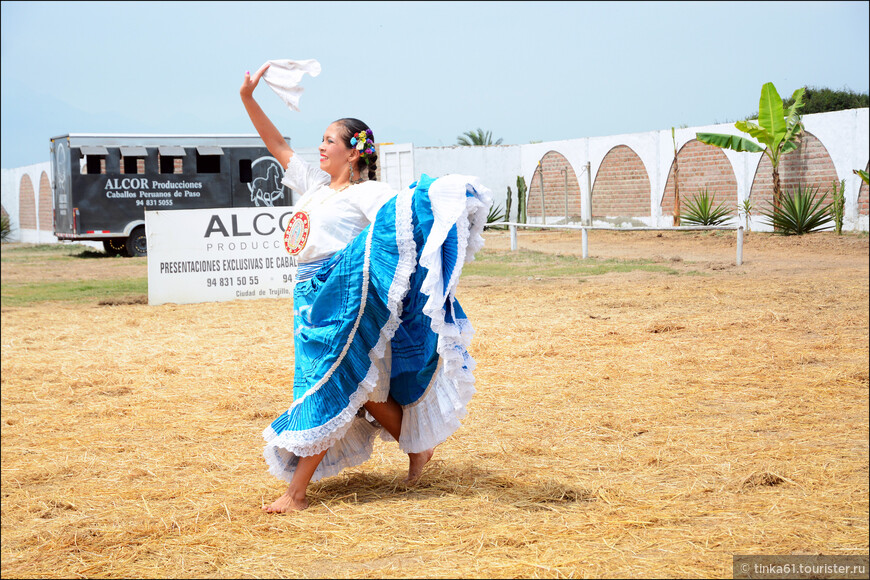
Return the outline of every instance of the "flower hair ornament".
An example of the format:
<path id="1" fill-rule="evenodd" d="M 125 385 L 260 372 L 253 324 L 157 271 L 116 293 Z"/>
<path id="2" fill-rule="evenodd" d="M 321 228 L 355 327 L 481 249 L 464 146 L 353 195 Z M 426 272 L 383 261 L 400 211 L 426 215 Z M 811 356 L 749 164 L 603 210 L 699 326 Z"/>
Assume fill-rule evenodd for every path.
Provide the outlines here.
<path id="1" fill-rule="evenodd" d="M 375 152 L 374 142 L 371 138 L 373 133 L 369 130 L 364 130 L 354 134 L 350 141 L 351 146 L 358 150 L 363 159 L 367 160 L 367 157 Z"/>

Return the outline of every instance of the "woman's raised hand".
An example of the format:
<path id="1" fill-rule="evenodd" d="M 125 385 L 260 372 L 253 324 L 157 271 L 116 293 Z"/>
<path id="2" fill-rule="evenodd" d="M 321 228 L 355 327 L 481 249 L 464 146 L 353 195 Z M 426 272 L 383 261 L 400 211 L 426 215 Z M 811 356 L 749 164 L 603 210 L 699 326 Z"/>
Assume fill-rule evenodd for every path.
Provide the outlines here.
<path id="1" fill-rule="evenodd" d="M 240 89 L 240 94 L 243 98 L 252 96 L 254 90 L 259 82 L 260 79 L 270 65 L 267 63 L 254 73 L 253 78 L 250 74 L 250 72 L 246 72 L 242 85 Z"/>
<path id="2" fill-rule="evenodd" d="M 253 97 L 253 92 L 262 76 L 269 67 L 269 63 L 265 63 L 252 77 L 250 72 L 246 72 L 240 91 L 241 99 L 250 119 L 270 153 L 278 160 L 282 167 L 287 167 L 290 159 L 294 153 L 282 135 L 270 120 Z"/>

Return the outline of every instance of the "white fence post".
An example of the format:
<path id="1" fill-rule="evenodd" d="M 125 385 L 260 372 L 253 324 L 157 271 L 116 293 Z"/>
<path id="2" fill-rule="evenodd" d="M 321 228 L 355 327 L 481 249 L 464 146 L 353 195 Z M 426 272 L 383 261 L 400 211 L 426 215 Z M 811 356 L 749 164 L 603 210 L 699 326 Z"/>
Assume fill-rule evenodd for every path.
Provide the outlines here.
<path id="1" fill-rule="evenodd" d="M 592 209 L 591 205 L 592 199 L 592 189 L 591 166 L 591 162 L 587 161 L 586 165 L 587 183 L 587 187 L 584 193 L 585 217 L 585 223 L 582 225 L 591 226 L 592 224 Z M 584 235 L 586 230 L 584 228 Z"/>

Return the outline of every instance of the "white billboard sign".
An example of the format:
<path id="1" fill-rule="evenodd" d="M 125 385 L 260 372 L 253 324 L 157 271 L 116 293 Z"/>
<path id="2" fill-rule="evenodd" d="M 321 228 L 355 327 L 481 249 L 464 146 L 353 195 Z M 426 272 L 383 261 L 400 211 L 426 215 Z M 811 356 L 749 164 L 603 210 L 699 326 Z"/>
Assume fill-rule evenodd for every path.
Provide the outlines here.
<path id="1" fill-rule="evenodd" d="M 169 303 L 180 304 L 247 299 L 291 297 L 297 269 L 296 258 L 289 255 L 284 245 L 284 231 L 294 211 L 293 207 L 279 207 L 248 207 L 205 209 L 146 211 L 148 290 L 148 303 L 154 305 Z"/>

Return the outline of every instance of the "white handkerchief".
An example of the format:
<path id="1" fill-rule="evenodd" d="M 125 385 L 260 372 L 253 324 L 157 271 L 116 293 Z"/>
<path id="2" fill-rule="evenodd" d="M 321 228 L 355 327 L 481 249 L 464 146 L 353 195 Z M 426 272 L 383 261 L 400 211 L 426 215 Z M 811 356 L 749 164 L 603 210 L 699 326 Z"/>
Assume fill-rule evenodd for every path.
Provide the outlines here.
<path id="1" fill-rule="evenodd" d="M 301 61 L 285 60 L 268 60 L 270 66 L 261 77 L 283 101 L 294 111 L 299 111 L 299 100 L 304 89 L 299 85 L 305 72 L 315 78 L 321 71 L 321 65 L 317 60 L 310 59 Z"/>

